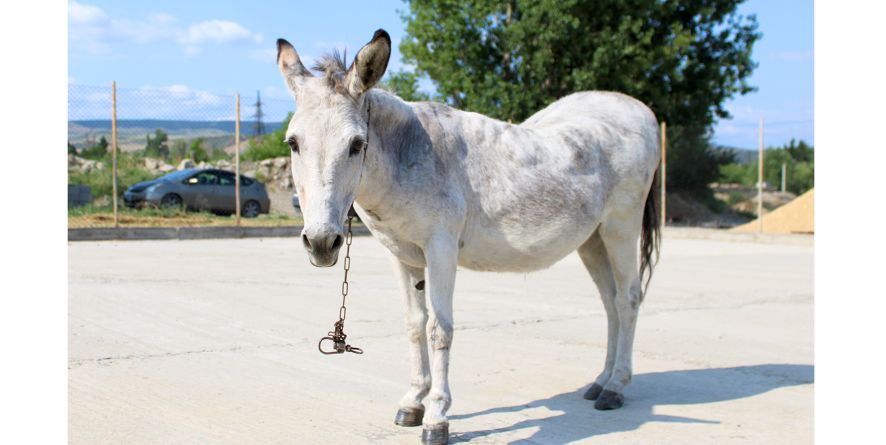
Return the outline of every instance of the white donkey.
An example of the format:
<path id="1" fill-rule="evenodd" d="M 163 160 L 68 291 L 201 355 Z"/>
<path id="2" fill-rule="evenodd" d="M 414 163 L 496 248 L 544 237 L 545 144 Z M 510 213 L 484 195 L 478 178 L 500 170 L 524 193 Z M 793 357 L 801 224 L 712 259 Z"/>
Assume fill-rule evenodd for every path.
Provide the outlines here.
<path id="1" fill-rule="evenodd" d="M 351 204 L 375 237 L 392 253 L 406 307 L 406 326 L 411 348 L 412 376 L 409 389 L 401 401 L 395 422 L 403 426 L 424 426 L 422 441 L 427 444 L 445 444 L 448 440 L 447 413 L 451 400 L 448 378 L 449 356 L 453 335 L 453 292 L 457 266 L 476 270 L 525 272 L 547 268 L 576 249 L 599 290 L 608 318 L 608 346 L 604 369 L 584 395 L 599 409 L 614 409 L 623 405 L 623 390 L 632 376 L 632 346 L 638 309 L 645 292 L 640 280 L 657 256 L 659 232 L 655 191 L 660 157 L 657 120 L 647 106 L 629 96 L 610 92 L 580 92 L 557 101 L 517 126 L 438 103 L 404 101 L 394 95 L 372 87 L 384 76 L 392 44 L 385 30 L 378 30 L 349 67 L 334 54 L 323 58 L 312 68 L 325 74 L 313 77 L 289 42 L 278 39 L 278 66 L 298 106 L 285 135 L 292 150 L 292 172 L 304 215 L 303 243 L 314 266 L 327 267 L 336 263 L 343 236 L 343 224 Z"/>

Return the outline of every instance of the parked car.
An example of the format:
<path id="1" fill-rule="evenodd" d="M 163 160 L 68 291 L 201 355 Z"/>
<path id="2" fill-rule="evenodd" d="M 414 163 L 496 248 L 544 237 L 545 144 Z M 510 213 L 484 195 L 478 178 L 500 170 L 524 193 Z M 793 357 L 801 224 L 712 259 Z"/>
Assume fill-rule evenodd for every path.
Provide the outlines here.
<path id="1" fill-rule="evenodd" d="M 292 204 L 296 212 L 301 212 L 300 203 L 297 193 L 293 193 L 292 198 Z"/>
<path id="2" fill-rule="evenodd" d="M 172 208 L 182 207 L 197 210 L 206 210 L 222 214 L 231 214 L 235 212 L 235 173 L 217 169 L 198 169 L 194 168 L 173 172 L 153 180 L 137 183 L 124 192 L 124 202 L 127 207 L 138 208 L 148 205 Z M 269 213 L 270 201 L 264 185 L 260 181 L 240 175 L 240 188 L 241 215 L 245 217 L 255 217 L 262 213 Z"/>

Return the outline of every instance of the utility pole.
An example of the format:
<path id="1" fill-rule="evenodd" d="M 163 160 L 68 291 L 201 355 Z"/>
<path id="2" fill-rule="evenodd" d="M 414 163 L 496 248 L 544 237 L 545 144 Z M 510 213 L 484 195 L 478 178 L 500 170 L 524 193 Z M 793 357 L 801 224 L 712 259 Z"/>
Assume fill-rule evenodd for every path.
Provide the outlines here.
<path id="1" fill-rule="evenodd" d="M 758 200 L 757 205 L 758 227 L 758 234 L 763 232 L 762 212 L 763 208 L 762 203 L 763 203 L 764 165 L 764 144 L 763 140 L 764 128 L 764 122 L 761 118 L 759 128 L 759 143 L 758 166 Z"/>
<path id="2" fill-rule="evenodd" d="M 112 203 L 115 229 L 119 227 L 118 204 L 117 179 L 117 124 L 116 101 L 116 81 L 112 81 L 112 148 Z"/>
<path id="3" fill-rule="evenodd" d="M 263 121 L 264 115 L 261 107 L 262 103 L 260 97 L 260 93 L 261 92 L 257 91 L 257 100 L 255 104 L 255 112 L 253 116 L 254 121 L 253 124 L 253 136 L 256 137 L 262 136 L 265 132 L 265 127 Z"/>
<path id="4" fill-rule="evenodd" d="M 235 206 L 236 224 L 239 228 L 241 224 L 240 183 L 240 105 L 240 96 L 237 92 L 236 99 L 235 144 Z"/>
<path id="5" fill-rule="evenodd" d="M 661 128 L 661 169 L 660 173 L 661 195 L 660 203 L 661 207 L 660 211 L 661 215 L 660 216 L 661 220 L 660 224 L 663 228 L 666 224 L 666 149 L 667 143 L 666 122 L 661 122 L 660 126 Z"/>

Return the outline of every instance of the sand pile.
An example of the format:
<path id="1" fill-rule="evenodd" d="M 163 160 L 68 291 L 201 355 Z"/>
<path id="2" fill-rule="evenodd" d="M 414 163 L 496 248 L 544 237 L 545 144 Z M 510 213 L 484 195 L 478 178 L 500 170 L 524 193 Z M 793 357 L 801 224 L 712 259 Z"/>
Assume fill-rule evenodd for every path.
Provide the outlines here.
<path id="1" fill-rule="evenodd" d="M 762 229 L 764 233 L 814 233 L 814 188 L 788 203 L 763 216 L 762 220 L 763 224 Z M 732 231 L 750 233 L 757 232 L 758 228 L 758 221 L 754 220 L 746 224 L 731 229 Z"/>

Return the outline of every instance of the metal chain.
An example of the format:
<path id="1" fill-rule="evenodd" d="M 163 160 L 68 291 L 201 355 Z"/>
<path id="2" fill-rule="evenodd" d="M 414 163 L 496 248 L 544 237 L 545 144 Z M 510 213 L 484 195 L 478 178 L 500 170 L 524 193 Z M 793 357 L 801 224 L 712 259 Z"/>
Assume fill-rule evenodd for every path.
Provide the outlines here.
<path id="1" fill-rule="evenodd" d="M 318 348 L 321 353 L 328 355 L 349 352 L 357 354 L 362 354 L 363 352 L 361 348 L 354 347 L 346 343 L 347 336 L 344 332 L 344 322 L 347 314 L 346 299 L 349 292 L 349 288 L 348 275 L 350 267 L 350 247 L 352 243 L 352 224 L 353 216 L 349 215 L 347 220 L 348 224 L 348 230 L 345 238 L 346 250 L 344 261 L 344 277 L 341 288 L 342 298 L 342 302 L 339 313 L 339 319 L 334 325 L 334 330 L 329 332 L 326 337 L 323 337 L 318 344 Z M 333 344 L 333 350 L 324 350 L 323 345 L 324 341 L 331 341 Z"/>
<path id="2" fill-rule="evenodd" d="M 341 323 L 345 320 L 347 311 L 346 306 L 346 299 L 349 292 L 349 286 L 348 277 L 350 266 L 350 249 L 352 242 L 352 221 L 353 217 L 349 215 L 347 220 L 348 224 L 348 230 L 345 239 L 346 252 L 343 265 L 344 271 L 344 276 L 341 289 L 342 297 L 342 303 L 339 314 Z"/>

